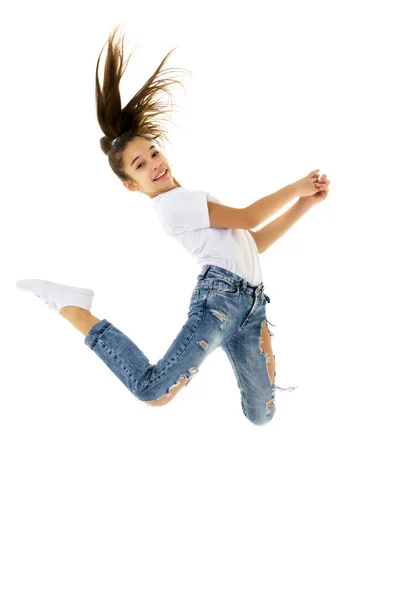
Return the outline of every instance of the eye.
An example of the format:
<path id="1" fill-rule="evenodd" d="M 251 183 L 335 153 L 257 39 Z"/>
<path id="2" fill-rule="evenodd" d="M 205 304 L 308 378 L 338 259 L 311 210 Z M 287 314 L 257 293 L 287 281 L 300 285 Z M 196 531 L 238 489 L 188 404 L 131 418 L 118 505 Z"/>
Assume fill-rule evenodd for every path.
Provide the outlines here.
<path id="1" fill-rule="evenodd" d="M 155 156 L 160 153 L 158 152 L 160 151 L 155 151 L 152 156 L 154 157 Z M 139 169 L 141 165 L 145 164 L 144 163 L 140 163 L 137 167 L 137 169 Z"/>

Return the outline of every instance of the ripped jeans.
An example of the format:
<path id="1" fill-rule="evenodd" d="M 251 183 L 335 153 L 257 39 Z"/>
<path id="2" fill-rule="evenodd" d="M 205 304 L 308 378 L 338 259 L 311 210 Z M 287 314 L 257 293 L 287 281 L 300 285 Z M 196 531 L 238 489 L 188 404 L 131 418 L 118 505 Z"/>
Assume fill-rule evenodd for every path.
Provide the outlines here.
<path id="1" fill-rule="evenodd" d="M 163 357 L 155 364 L 151 364 L 139 347 L 122 332 L 105 319 L 95 324 L 85 337 L 85 344 L 90 347 L 138 400 L 149 402 L 171 395 L 171 389 L 189 383 L 207 357 L 219 347 L 225 352 L 233 369 L 241 396 L 241 406 L 244 414 L 254 425 L 263 425 L 269 422 L 275 414 L 275 383 L 271 383 L 267 365 L 270 358 L 262 348 L 262 328 L 264 322 L 269 323 L 266 318 L 266 304 L 271 301 L 264 293 L 263 282 L 257 288 L 232 272 L 215 265 L 205 265 L 197 278 L 197 283 L 192 293 L 186 321 Z"/>

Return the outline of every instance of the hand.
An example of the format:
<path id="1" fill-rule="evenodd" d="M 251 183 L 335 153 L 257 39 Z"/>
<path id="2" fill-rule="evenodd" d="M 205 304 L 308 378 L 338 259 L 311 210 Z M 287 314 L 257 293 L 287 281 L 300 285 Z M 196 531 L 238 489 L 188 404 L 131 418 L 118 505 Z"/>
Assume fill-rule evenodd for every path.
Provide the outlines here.
<path id="1" fill-rule="evenodd" d="M 329 191 L 330 180 L 328 180 L 326 174 L 323 174 L 319 181 L 320 187 L 318 191 L 311 195 L 303 196 L 305 202 L 307 202 L 313 206 L 319 203 L 327 198 Z"/>
<path id="2" fill-rule="evenodd" d="M 318 190 L 321 189 L 322 182 L 318 181 L 319 176 L 318 174 L 319 168 L 310 173 L 305 177 L 295 182 L 294 184 L 296 196 L 304 197 L 312 195 Z"/>

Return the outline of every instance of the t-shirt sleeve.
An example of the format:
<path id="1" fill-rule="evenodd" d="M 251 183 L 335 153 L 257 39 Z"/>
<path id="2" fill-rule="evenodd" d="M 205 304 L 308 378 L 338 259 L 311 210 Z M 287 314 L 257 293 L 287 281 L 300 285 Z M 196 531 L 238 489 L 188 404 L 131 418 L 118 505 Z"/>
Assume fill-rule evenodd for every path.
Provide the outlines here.
<path id="1" fill-rule="evenodd" d="M 164 221 L 172 230 L 179 231 L 188 231 L 210 227 L 210 223 L 207 200 L 209 194 L 205 191 L 186 191 L 183 193 L 172 195 L 163 202 L 160 207 L 160 212 Z"/>

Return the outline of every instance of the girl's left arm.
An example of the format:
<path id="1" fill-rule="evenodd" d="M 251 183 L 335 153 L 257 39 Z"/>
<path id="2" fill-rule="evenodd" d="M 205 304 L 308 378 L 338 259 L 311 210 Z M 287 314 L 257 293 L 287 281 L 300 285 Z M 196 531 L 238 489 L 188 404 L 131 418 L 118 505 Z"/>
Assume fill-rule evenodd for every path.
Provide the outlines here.
<path id="1" fill-rule="evenodd" d="M 309 211 L 312 206 L 311 202 L 307 201 L 307 197 L 300 197 L 294 205 L 286 212 L 276 219 L 257 231 L 248 230 L 255 242 L 259 253 L 262 253 L 293 226 L 294 223 L 300 219 L 305 213 Z"/>

